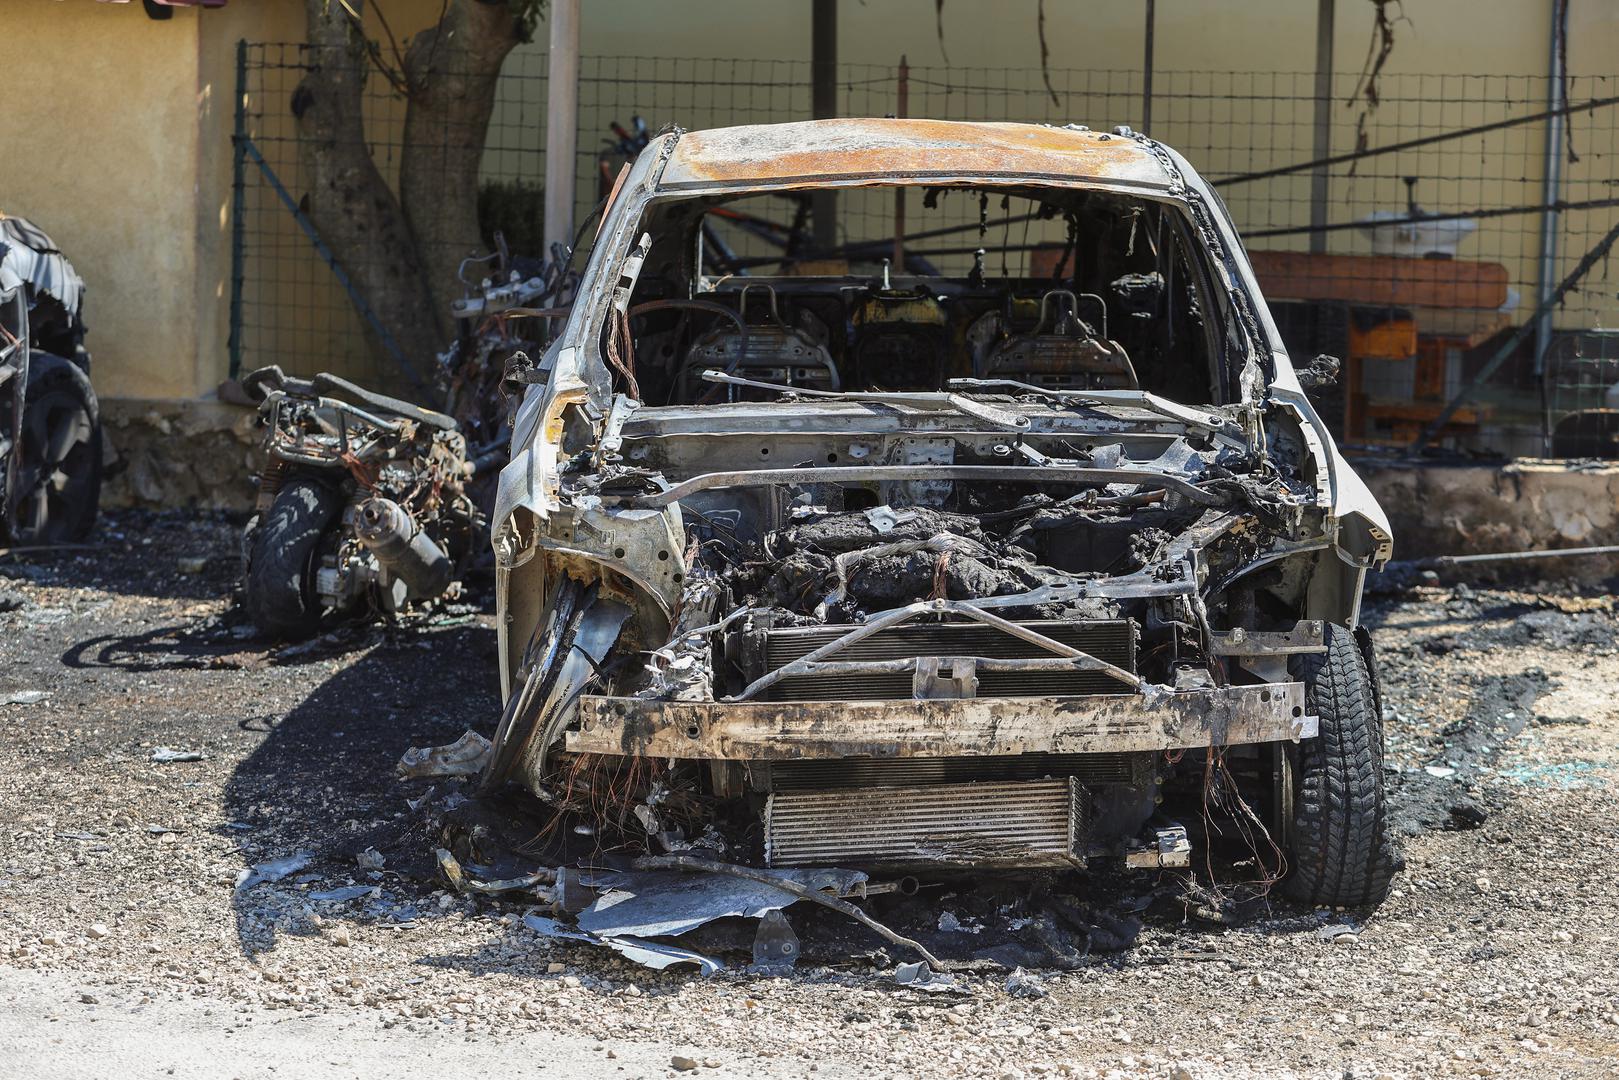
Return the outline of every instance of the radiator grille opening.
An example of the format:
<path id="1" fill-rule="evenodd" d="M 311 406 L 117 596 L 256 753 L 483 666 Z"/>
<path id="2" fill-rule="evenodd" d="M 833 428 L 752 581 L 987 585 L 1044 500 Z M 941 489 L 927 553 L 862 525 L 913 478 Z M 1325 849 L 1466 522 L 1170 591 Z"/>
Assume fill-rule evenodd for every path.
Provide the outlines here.
<path id="1" fill-rule="evenodd" d="M 885 660 L 932 656 L 976 656 L 1005 659 L 1048 658 L 1057 654 L 981 622 L 911 623 L 882 630 L 833 654 L 838 660 Z M 849 700 L 911 700 L 912 680 L 908 673 L 893 674 L 795 676 L 781 680 L 761 695 L 769 701 Z M 979 671 L 977 697 L 1073 696 L 1126 693 L 1130 688 L 1104 673 L 1084 671 L 1002 672 Z M 1057 641 L 1128 671 L 1135 672 L 1135 632 L 1131 620 L 1089 620 L 1076 622 L 1038 621 L 1021 624 Z M 780 629 L 765 631 L 765 668 L 771 672 L 837 639 L 851 629 L 845 625 Z"/>

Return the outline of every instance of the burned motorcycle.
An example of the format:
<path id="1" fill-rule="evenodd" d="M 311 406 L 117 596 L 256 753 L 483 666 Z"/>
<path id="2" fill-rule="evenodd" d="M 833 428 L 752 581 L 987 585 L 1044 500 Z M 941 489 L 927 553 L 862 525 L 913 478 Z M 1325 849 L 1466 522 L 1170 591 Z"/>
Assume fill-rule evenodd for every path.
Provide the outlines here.
<path id="1" fill-rule="evenodd" d="M 394 613 L 459 593 L 459 573 L 485 523 L 464 488 L 473 475 L 464 440 L 451 417 L 369 391 L 328 373 L 306 380 L 287 376 L 276 366 L 252 372 L 243 381 L 244 390 L 259 400 L 266 427 L 267 463 L 259 481 L 258 510 L 244 537 L 246 609 L 256 628 L 272 638 L 299 638 L 315 632 L 325 619 Z"/>
<path id="2" fill-rule="evenodd" d="M 508 459 L 515 395 L 507 380 L 510 367 L 542 354 L 571 299 L 578 275 L 568 270 L 567 250 L 557 244 L 549 261 L 510 254 L 500 233 L 496 234 L 497 253 L 483 259 L 466 259 L 460 268 L 467 295 L 452 302 L 450 312 L 458 328 L 457 337 L 439 357 L 439 386 L 443 390 L 446 412 L 453 416 L 466 439 L 478 475 L 467 491 L 485 515 L 493 510 L 496 478 Z M 481 263 L 492 263 L 490 274 L 475 285 L 469 278 L 469 269 Z"/>

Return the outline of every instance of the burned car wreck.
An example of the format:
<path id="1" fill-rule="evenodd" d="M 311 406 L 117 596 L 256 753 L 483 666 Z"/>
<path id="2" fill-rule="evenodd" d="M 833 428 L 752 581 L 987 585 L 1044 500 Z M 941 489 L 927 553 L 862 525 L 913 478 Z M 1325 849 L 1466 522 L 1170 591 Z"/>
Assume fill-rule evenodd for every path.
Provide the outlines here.
<path id="1" fill-rule="evenodd" d="M 841 120 L 660 135 L 629 169 L 609 203 L 571 315 L 522 402 L 493 520 L 504 707 L 484 785 L 525 787 L 599 850 L 685 852 L 769 868 L 828 866 L 914 870 L 1078 868 L 1106 861 L 1138 867 L 1186 867 L 1216 814 L 1267 844 L 1266 874 L 1306 902 L 1357 906 L 1381 900 L 1397 862 L 1383 819 L 1380 717 L 1359 606 L 1363 574 L 1391 554 L 1387 519 L 1336 450 L 1301 389 L 1222 205 L 1175 152 L 1129 131 L 897 120 Z M 789 243 L 754 258 L 735 225 L 762 220 L 754 210 L 836 197 L 848 233 L 866 206 L 891 207 L 897 190 L 976 220 L 976 250 L 848 246 L 806 255 Z M 1030 222 L 1056 259 L 1020 271 Z"/>
<path id="2" fill-rule="evenodd" d="M 97 397 L 90 380 L 91 356 L 84 343 L 87 330 L 84 315 L 86 283 L 50 237 L 28 220 L 0 212 L 0 539 L 23 545 L 84 541 L 91 534 L 97 517 L 103 470 L 103 435 Z"/>

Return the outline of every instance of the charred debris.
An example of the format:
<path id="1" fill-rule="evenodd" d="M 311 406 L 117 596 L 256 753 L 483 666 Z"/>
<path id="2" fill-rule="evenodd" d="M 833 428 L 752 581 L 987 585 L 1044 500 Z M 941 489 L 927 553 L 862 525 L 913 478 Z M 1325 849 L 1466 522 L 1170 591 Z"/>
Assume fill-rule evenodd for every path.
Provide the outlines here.
<path id="1" fill-rule="evenodd" d="M 259 476 L 257 512 L 244 532 L 244 607 L 258 631 L 271 638 L 304 638 L 333 622 L 401 611 L 459 596 L 459 580 L 485 530 L 485 519 L 466 491 L 476 471 L 455 421 L 447 415 L 367 390 L 330 373 L 300 380 L 270 366 L 245 376 L 242 387 L 259 401 L 265 428 L 266 463 Z"/>
<path id="2" fill-rule="evenodd" d="M 92 357 L 85 345 L 87 329 L 84 313 L 86 283 L 50 237 L 28 220 L 0 212 L 0 543 L 24 548 L 83 542 L 91 536 L 97 516 L 102 482 L 104 438 L 98 401 L 90 379 Z"/>
<path id="3" fill-rule="evenodd" d="M 1110 698 L 1231 687 L 1230 635 L 1216 632 L 1194 586 L 1249 565 L 1279 538 L 1308 535 L 1303 510 L 1282 474 L 1241 447 L 1236 423 L 1207 421 L 1150 446 L 1069 430 L 1057 438 L 1026 438 L 1023 431 L 1082 423 L 1090 406 L 1026 386 L 972 399 L 1019 420 L 983 425 L 981 458 L 959 464 L 962 478 L 1063 452 L 1109 474 L 1078 493 L 938 480 L 941 473 L 884 482 L 900 505 L 828 506 L 806 496 L 783 501 L 778 527 L 759 529 L 780 486 L 748 488 L 761 502 L 688 512 L 676 623 L 666 640 L 628 655 L 629 610 L 603 588 L 566 577 L 556 584 L 556 623 L 530 646 L 525 666 L 552 649 L 571 653 L 552 684 L 514 693 L 483 780 L 485 793 L 521 779 L 548 811 L 542 834 L 525 845 L 530 860 L 551 867 L 539 898 L 563 906 L 557 880 L 595 886 L 590 910 L 614 908 L 631 896 L 657 910 L 693 887 L 677 879 L 695 874 L 719 898 L 756 888 L 761 875 L 816 888 L 815 897 L 778 883 L 776 902 L 841 900 L 840 912 L 875 895 L 915 893 L 919 881 L 967 883 L 993 870 L 1021 874 L 1021 890 L 981 908 L 989 939 L 946 937 L 932 946 L 1012 959 L 1011 967 L 1073 966 L 1091 952 L 1125 947 L 1140 924 L 1135 909 L 1157 900 L 1219 922 L 1252 916 L 1283 865 L 1268 791 L 1270 763 L 1260 754 L 1218 750 L 1069 752 L 1005 714 L 1009 752 L 985 756 L 971 734 L 929 722 L 926 703 L 1082 698 L 1105 718 Z M 692 706 L 683 723 L 636 730 L 632 713 L 604 747 L 589 717 L 612 717 L 610 698 L 569 731 L 575 710 L 549 713 L 557 728 L 519 740 L 513 731 L 536 698 L 581 699 L 611 685 L 615 700 Z M 704 737 L 704 707 L 721 702 L 780 703 L 812 729 L 824 715 L 828 737 L 801 759 L 788 732 L 761 729 L 750 744 L 689 749 Z M 1162 891 L 1137 892 L 1120 908 L 1093 909 L 1070 873 L 1089 864 L 1178 871 Z M 668 499 L 669 488 L 652 468 L 622 465 L 576 476 L 584 500 Z M 1226 890 L 1211 889 L 1214 862 L 1192 869 L 1192 838 L 1211 840 L 1203 822 L 1237 826 L 1239 853 L 1255 860 L 1252 880 L 1225 874 Z M 625 951 L 619 937 L 644 938 L 645 928 L 579 920 L 583 937 L 655 966 L 688 961 L 705 971 L 713 956 Z M 896 919 L 917 925 L 919 904 L 936 920 L 951 908 L 936 883 L 910 901 L 884 896 Z M 881 928 L 896 957 L 949 968 L 916 937 Z M 1189 722 L 1206 730 L 1244 721 L 1214 706 Z M 1321 632 L 1305 625 L 1269 644 L 1312 648 Z M 847 723 L 818 703 L 866 707 L 865 724 Z M 567 919 L 534 921 L 539 932 L 567 937 Z M 714 901 L 728 916 L 763 915 L 727 898 Z M 1297 729 L 1296 702 L 1280 712 L 1284 731 Z M 625 419 L 626 442 L 638 434 L 634 412 Z M 873 637 L 829 648 L 866 628 Z M 785 392 L 782 407 L 808 400 Z"/>

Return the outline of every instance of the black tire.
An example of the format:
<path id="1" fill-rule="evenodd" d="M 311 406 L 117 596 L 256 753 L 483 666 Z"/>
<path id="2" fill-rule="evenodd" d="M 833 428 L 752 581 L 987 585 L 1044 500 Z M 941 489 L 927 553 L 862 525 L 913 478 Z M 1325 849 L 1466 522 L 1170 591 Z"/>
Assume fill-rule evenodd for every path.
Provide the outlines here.
<path id="1" fill-rule="evenodd" d="M 87 375 L 71 361 L 47 353 L 35 352 L 31 358 L 23 408 L 22 435 L 17 462 L 15 491 L 7 494 L 6 516 L 12 541 L 20 546 L 78 542 L 88 539 L 97 518 L 102 478 L 103 439 L 96 396 Z"/>
<path id="2" fill-rule="evenodd" d="M 273 639 L 300 639 L 317 631 L 323 611 L 315 591 L 314 578 L 324 535 L 344 503 L 340 492 L 309 478 L 293 478 L 280 490 L 267 514 L 251 530 L 243 598 L 249 618 L 262 634 Z"/>
<path id="3" fill-rule="evenodd" d="M 1305 682 L 1307 709 L 1321 719 L 1319 736 L 1300 742 L 1297 755 L 1287 894 L 1299 902 L 1320 906 L 1359 908 L 1378 905 L 1387 895 L 1392 877 L 1403 865 L 1389 828 L 1385 801 L 1382 722 L 1371 675 L 1355 637 L 1346 628 L 1326 625 L 1326 653 L 1301 656 L 1295 675 Z"/>

